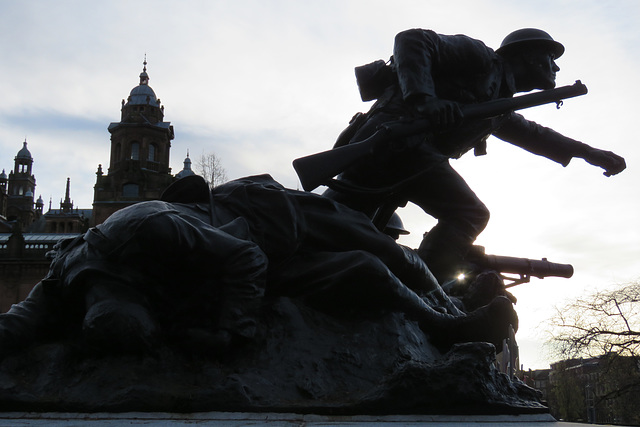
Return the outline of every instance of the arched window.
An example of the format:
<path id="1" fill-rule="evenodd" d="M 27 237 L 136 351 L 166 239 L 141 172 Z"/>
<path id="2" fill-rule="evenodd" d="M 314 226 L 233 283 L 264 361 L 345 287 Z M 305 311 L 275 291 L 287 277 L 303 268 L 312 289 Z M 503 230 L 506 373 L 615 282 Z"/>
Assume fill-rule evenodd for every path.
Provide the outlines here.
<path id="1" fill-rule="evenodd" d="M 130 155 L 131 160 L 139 160 L 139 154 L 140 146 L 138 142 L 132 142 L 131 145 L 131 157 Z"/>
<path id="2" fill-rule="evenodd" d="M 156 162 L 157 154 L 157 148 L 155 144 L 151 144 L 149 145 L 148 156 L 148 160 L 151 161 Z"/>

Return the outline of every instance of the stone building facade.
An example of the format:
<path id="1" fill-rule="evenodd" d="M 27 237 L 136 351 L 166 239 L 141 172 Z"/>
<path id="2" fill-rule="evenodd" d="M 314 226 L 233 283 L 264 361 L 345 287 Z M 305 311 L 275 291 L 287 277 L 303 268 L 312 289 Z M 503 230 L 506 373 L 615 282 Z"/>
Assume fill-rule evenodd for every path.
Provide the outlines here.
<path id="1" fill-rule="evenodd" d="M 90 226 L 99 224 L 115 211 L 141 201 L 158 199 L 164 189 L 176 179 L 193 173 L 188 155 L 185 161 L 185 168 L 174 177 L 169 166 L 171 142 L 174 138 L 173 126 L 164 120 L 164 108 L 149 84 L 145 59 L 139 85 L 132 89 L 126 101 L 122 101 L 121 120 L 110 124 L 107 129 L 111 135 L 111 149 L 108 169 L 105 174 L 99 164 L 94 192 L 93 209 L 80 209 L 74 206 L 70 196 L 70 179 L 67 178 L 65 196 L 60 202 L 60 209 L 53 209 L 50 200 L 47 212 L 43 213 L 44 204 L 41 197 L 34 201 L 36 181 L 33 171 L 33 158 L 25 141 L 16 156 L 14 166 L 8 175 L 4 169 L 0 175 L 0 312 L 6 312 L 11 305 L 24 299 L 36 283 L 47 274 L 50 262 L 46 255 L 60 239 L 72 237 L 85 232 Z"/>

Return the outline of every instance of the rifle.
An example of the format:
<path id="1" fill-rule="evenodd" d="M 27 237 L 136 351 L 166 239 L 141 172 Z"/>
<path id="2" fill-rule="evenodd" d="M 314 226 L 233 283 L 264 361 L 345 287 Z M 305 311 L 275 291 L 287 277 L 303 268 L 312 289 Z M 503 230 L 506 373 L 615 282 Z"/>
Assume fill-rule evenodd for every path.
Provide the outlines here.
<path id="1" fill-rule="evenodd" d="M 550 262 L 545 258 L 538 260 L 507 256 L 503 256 L 486 254 L 482 246 L 474 245 L 467 258 L 471 262 L 477 265 L 483 270 L 491 270 L 501 273 L 502 279 L 512 281 L 504 286 L 507 288 L 529 282 L 532 276 L 542 279 L 546 277 L 556 277 L 571 278 L 574 272 L 573 266 L 569 264 L 562 264 Z M 520 276 L 519 278 L 505 276 L 504 273 L 511 274 L 516 274 Z"/>
<path id="2" fill-rule="evenodd" d="M 381 125 L 375 133 L 367 139 L 338 147 L 326 151 L 295 159 L 293 165 L 305 191 L 310 191 L 327 182 L 361 159 L 372 155 L 377 144 L 392 138 L 401 138 L 416 134 L 430 129 L 430 122 L 425 119 L 401 119 Z M 498 116 L 509 112 L 549 103 L 556 103 L 558 109 L 565 99 L 587 94 L 587 87 L 578 79 L 574 84 L 510 98 L 503 98 L 476 104 L 469 104 L 461 106 L 464 119 L 486 119 Z"/>

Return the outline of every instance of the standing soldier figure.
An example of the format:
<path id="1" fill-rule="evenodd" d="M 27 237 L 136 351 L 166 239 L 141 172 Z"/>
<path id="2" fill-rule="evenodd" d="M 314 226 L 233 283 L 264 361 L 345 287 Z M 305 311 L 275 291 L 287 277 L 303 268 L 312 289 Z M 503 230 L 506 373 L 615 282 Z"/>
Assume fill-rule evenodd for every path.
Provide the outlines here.
<path id="1" fill-rule="evenodd" d="M 478 156 L 485 153 L 487 136 L 493 135 L 533 153 L 548 158 L 565 166 L 576 157 L 603 168 L 606 176 L 616 175 L 627 167 L 623 158 L 609 151 L 597 149 L 528 120 L 514 112 L 490 119 L 464 120 L 460 104 L 473 104 L 500 98 L 511 98 L 515 93 L 555 87 L 556 72 L 560 70 L 555 61 L 564 53 L 564 47 L 543 30 L 528 28 L 515 31 L 508 35 L 496 52 L 479 41 L 463 35 L 441 35 L 429 30 L 413 29 L 399 33 L 396 37 L 391 66 L 392 78 L 355 133 L 346 143 L 358 142 L 372 135 L 381 124 L 404 118 L 428 118 L 433 127 L 428 131 L 384 144 L 374 155 L 357 163 L 343 172 L 339 178 L 343 182 L 373 189 L 393 186 L 421 173 L 401 190 L 402 199 L 412 202 L 439 221 L 426 235 L 417 251 L 441 283 L 453 277 L 475 239 L 484 229 L 489 219 L 489 211 L 449 163 L 449 158 L 458 158 L 472 148 Z M 324 195 L 372 216 L 380 204 L 380 200 L 329 190 Z"/>

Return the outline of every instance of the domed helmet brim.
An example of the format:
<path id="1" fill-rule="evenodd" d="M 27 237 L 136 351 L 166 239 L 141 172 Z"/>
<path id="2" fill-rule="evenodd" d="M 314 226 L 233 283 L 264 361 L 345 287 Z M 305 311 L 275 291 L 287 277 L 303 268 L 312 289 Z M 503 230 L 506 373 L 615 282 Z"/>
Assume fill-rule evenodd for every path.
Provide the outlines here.
<path id="1" fill-rule="evenodd" d="M 506 36 L 501 45 L 496 51 L 499 54 L 503 54 L 524 48 L 534 46 L 542 46 L 548 49 L 553 53 L 555 58 L 559 58 L 564 53 L 565 49 L 563 45 L 555 40 L 547 33 L 545 31 L 533 28 L 524 28 L 513 32 Z"/>

